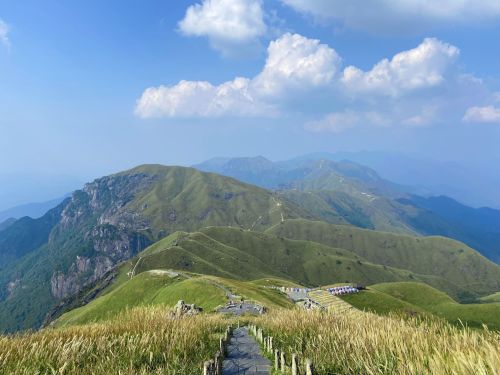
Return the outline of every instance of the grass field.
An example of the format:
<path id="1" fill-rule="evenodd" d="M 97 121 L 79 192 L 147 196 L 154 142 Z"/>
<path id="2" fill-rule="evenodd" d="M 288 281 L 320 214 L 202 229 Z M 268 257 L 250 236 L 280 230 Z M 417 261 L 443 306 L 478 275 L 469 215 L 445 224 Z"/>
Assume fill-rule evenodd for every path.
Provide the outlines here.
<path id="1" fill-rule="evenodd" d="M 308 286 L 318 286 L 339 282 L 344 283 L 349 282 L 367 285 L 383 282 L 404 281 L 417 281 L 427 283 L 456 297 L 465 291 L 442 276 L 418 274 L 411 271 L 373 263 L 352 251 L 333 247 L 310 241 L 293 240 L 268 234 L 227 227 L 209 227 L 193 233 L 175 233 L 153 245 L 140 254 L 135 269 L 135 274 L 152 269 L 178 269 L 203 274 L 208 274 L 231 279 L 247 280 L 272 277 L 286 279 Z M 397 248 L 404 246 L 404 243 L 393 245 Z"/>
<path id="2" fill-rule="evenodd" d="M 264 328 L 264 334 L 274 336 L 274 346 L 286 351 L 288 360 L 293 352 L 313 361 L 317 375 L 348 374 L 412 375 L 417 374 L 497 374 L 500 367 L 500 334 L 495 331 L 458 327 L 439 319 L 427 319 L 423 313 L 418 319 L 392 315 L 384 316 L 352 309 L 340 312 L 305 311 L 293 308 L 284 309 L 276 307 L 264 316 L 238 318 L 240 323 L 251 322 Z M 218 338 L 227 325 L 236 323 L 236 319 L 213 313 L 174 319 L 166 306 L 141 306 L 119 310 L 118 314 L 94 323 L 67 319 L 64 327 L 43 329 L 37 332 L 0 337 L 0 372 L 7 374 L 131 374 L 195 374 L 200 372 L 202 363 L 218 350 Z M 254 283 L 235 282 L 231 284 L 219 278 L 208 278 L 203 281 L 226 282 L 225 286 L 237 289 L 260 288 L 269 281 L 260 280 Z M 399 308 L 409 307 L 400 300 L 376 289 L 371 290 L 377 296 L 384 295 L 397 301 Z M 169 284 L 178 285 L 197 279 L 182 279 Z M 111 296 L 128 284 L 126 283 L 105 296 Z"/>
<path id="3" fill-rule="evenodd" d="M 500 335 L 495 332 L 465 329 L 452 326 L 442 321 L 426 321 L 374 315 L 370 313 L 352 312 L 341 314 L 324 313 L 316 311 L 287 310 L 255 319 L 256 324 L 264 328 L 264 334 L 273 336 L 275 347 L 286 351 L 289 359 L 292 353 L 297 353 L 300 358 L 308 358 L 312 360 L 317 374 L 394 374 L 403 375 L 426 374 L 497 374 L 500 367 Z"/>
<path id="4" fill-rule="evenodd" d="M 125 374 L 167 374 L 190 375 L 199 373 L 204 360 L 211 357 L 218 349 L 218 341 L 220 334 L 227 325 L 227 321 L 219 315 L 208 316 L 206 315 L 172 320 L 170 311 L 159 307 L 143 307 L 125 311 L 112 319 L 101 323 L 57 329 L 47 329 L 33 333 L 20 334 L 12 336 L 0 336 L 0 373 L 16 375 L 47 374 L 75 374 L 90 375 Z"/>
<path id="5" fill-rule="evenodd" d="M 261 281 L 254 283 L 220 278 L 211 276 L 180 274 L 176 277 L 169 276 L 166 272 L 159 270 L 154 270 L 141 273 L 129 280 L 123 281 L 121 285 L 117 287 L 86 305 L 70 311 L 60 317 L 54 324 L 58 327 L 65 327 L 77 324 L 83 324 L 111 318 L 133 307 L 146 306 L 160 306 L 166 309 L 173 307 L 180 299 L 189 304 L 193 303 L 208 312 L 212 311 L 217 307 L 227 302 L 226 293 L 229 291 L 246 299 L 256 301 L 271 309 L 280 307 L 289 308 L 294 306 L 285 296 L 277 291 L 261 285 Z M 283 283 L 287 281 L 277 281 Z"/>
<path id="6" fill-rule="evenodd" d="M 452 291 L 454 285 L 482 296 L 500 291 L 500 267 L 461 242 L 442 237 L 418 237 L 379 232 L 342 225 L 333 225 L 322 222 L 297 219 L 288 220 L 271 228 L 265 232 L 286 238 L 311 241 L 333 247 L 345 249 L 354 253 L 368 262 L 375 263 L 406 270 L 417 275 L 426 275 L 439 279 L 430 279 L 425 282 L 458 298 L 463 299 L 458 290 Z M 448 283 L 439 285 L 438 280 L 447 280 Z M 401 280 L 405 281 L 424 281 L 422 280 Z"/>
<path id="7" fill-rule="evenodd" d="M 500 292 L 499 292 L 480 298 L 480 302 L 485 303 L 491 303 L 500 302 Z"/>
<path id="8" fill-rule="evenodd" d="M 459 304 L 444 293 L 424 284 L 405 282 L 398 282 L 394 283 L 383 283 L 370 286 L 368 290 L 357 294 L 342 296 L 345 301 L 362 310 L 370 310 L 382 314 L 386 314 L 394 312 L 410 315 L 427 315 L 431 314 L 449 321 L 457 325 L 466 325 L 477 328 L 485 324 L 491 329 L 500 330 L 500 303 L 476 304 Z"/>

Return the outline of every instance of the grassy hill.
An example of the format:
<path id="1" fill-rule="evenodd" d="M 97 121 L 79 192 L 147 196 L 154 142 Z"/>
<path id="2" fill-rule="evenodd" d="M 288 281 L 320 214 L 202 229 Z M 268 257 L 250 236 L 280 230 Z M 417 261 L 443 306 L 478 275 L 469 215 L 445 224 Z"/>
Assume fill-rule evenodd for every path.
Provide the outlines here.
<path id="1" fill-rule="evenodd" d="M 187 303 L 193 303 L 201 307 L 207 312 L 211 312 L 218 306 L 225 304 L 229 300 L 226 296 L 228 291 L 246 299 L 257 301 L 269 308 L 294 306 L 283 295 L 275 290 L 267 288 L 260 281 L 254 282 L 245 282 L 203 275 L 179 273 L 171 271 L 151 270 L 139 274 L 133 278 L 121 281 L 118 286 L 111 288 L 100 297 L 86 305 L 69 311 L 53 323 L 57 327 L 63 327 L 78 324 L 82 324 L 109 319 L 134 307 L 155 306 L 173 307 L 179 300 L 183 300 Z M 278 281 L 285 284 L 287 281 Z"/>
<path id="2" fill-rule="evenodd" d="M 455 285 L 456 280 L 437 275 L 427 274 L 370 261 L 354 251 L 310 241 L 293 240 L 271 234 L 226 227 L 208 227 L 193 233 L 178 232 L 154 244 L 140 254 L 133 268 L 135 274 L 154 269 L 180 269 L 196 273 L 213 275 L 238 280 L 248 280 L 273 277 L 291 280 L 302 285 L 314 286 L 350 282 L 368 285 L 382 282 L 405 281 L 417 281 L 426 283 L 446 292 L 455 298 L 471 296 L 472 291 L 466 285 L 462 287 Z M 415 250 L 403 243 L 388 244 L 391 251 L 402 253 Z M 456 267 L 446 259 L 438 267 Z M 440 241 L 432 246 L 440 251 L 447 250 L 439 247 Z M 380 234 L 379 240 L 383 240 L 384 233 Z M 339 228 L 349 230 L 349 227 L 339 226 Z M 274 232 L 276 227 L 268 231 Z M 453 271 L 446 274 L 453 275 Z M 481 285 L 483 281 L 479 278 Z"/>
<path id="3" fill-rule="evenodd" d="M 350 224 L 363 228 L 398 233 L 445 236 L 465 243 L 496 263 L 500 260 L 499 239 L 500 211 L 488 208 L 473 209 L 447 197 L 422 198 L 413 194 L 420 189 L 395 184 L 383 179 L 371 168 L 346 160 L 333 161 L 330 154 L 318 154 L 281 162 L 273 162 L 262 157 L 246 158 L 218 158 L 199 164 L 197 168 L 237 178 L 250 183 L 280 191 L 281 195 L 321 220 L 336 224 Z"/>
<path id="4" fill-rule="evenodd" d="M 127 171 L 95 180 L 76 192 L 59 206 L 39 219 L 21 219 L 0 233 L 0 332 L 39 327 L 51 307 L 66 298 L 77 293 L 103 277 L 120 262 L 131 258 L 152 243 L 176 231 L 193 231 L 208 225 L 228 225 L 244 229 L 263 230 L 285 218 L 310 217 L 307 213 L 273 193 L 261 188 L 243 183 L 227 177 L 201 172 L 191 168 L 145 165 Z"/>
<path id="5" fill-rule="evenodd" d="M 355 295 L 341 297 L 356 307 L 362 309 L 370 310 L 383 314 L 395 311 L 403 311 L 407 313 L 429 313 L 445 319 L 455 324 L 466 324 L 472 327 L 481 327 L 485 323 L 490 329 L 500 330 L 500 303 L 478 304 L 460 304 L 453 300 L 448 295 L 425 284 L 410 282 L 397 282 L 393 283 L 383 283 L 370 286 L 369 290 Z"/>
<path id="6" fill-rule="evenodd" d="M 485 303 L 500 302 L 500 292 L 497 292 L 490 295 L 486 296 L 480 298 L 480 302 Z"/>
<path id="7" fill-rule="evenodd" d="M 281 213 L 286 217 L 295 217 L 310 216 L 304 211 L 291 204 L 269 191 L 231 178 L 211 173 L 204 173 L 192 168 L 176 167 L 167 167 L 159 165 L 144 165 L 110 177 L 117 178 L 138 175 L 144 175 L 153 178 L 152 182 L 120 210 L 136 212 L 148 222 L 148 228 L 153 235 L 162 234 L 169 234 L 178 230 L 192 231 L 201 227 L 226 225 L 258 230 L 262 230 L 281 220 Z"/>
<path id="8" fill-rule="evenodd" d="M 417 237 L 372 231 L 343 225 L 334 225 L 321 222 L 302 220 L 288 220 L 271 228 L 266 232 L 278 236 L 300 240 L 312 241 L 329 246 L 346 249 L 365 259 L 370 262 L 407 270 L 415 274 L 434 276 L 454 284 L 459 287 L 481 295 L 486 295 L 500 290 L 500 267 L 485 258 L 475 251 L 464 244 L 457 241 L 441 237 Z M 461 293 L 454 296 L 462 300 L 466 300 L 472 296 Z M 446 289 L 430 282 L 428 283 L 442 290 Z"/>
<path id="9" fill-rule="evenodd" d="M 329 247 L 318 243 L 292 240 L 271 235 L 234 228 L 222 227 L 209 227 L 193 233 L 173 234 L 174 241 L 169 237 L 153 245 L 140 254 L 135 269 L 136 274 L 156 268 L 169 269 L 181 269 L 192 272 L 215 275 L 240 280 L 249 280 L 270 277 L 290 279 L 303 285 L 317 286 L 337 282 L 357 282 L 365 284 L 383 281 L 408 281 L 421 276 L 417 275 L 411 276 L 408 271 L 380 265 L 369 262 L 347 250 Z"/>

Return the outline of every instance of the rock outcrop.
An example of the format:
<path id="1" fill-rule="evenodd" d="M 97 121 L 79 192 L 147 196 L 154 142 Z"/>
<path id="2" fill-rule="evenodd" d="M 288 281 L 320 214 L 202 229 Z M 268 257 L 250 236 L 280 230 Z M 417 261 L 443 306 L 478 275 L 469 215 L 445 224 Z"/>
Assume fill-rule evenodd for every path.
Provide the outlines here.
<path id="1" fill-rule="evenodd" d="M 198 314 L 204 310 L 200 307 L 198 307 L 193 304 L 185 304 L 184 300 L 179 300 L 173 310 L 173 316 L 176 317 L 180 317 L 186 315 L 194 315 Z"/>

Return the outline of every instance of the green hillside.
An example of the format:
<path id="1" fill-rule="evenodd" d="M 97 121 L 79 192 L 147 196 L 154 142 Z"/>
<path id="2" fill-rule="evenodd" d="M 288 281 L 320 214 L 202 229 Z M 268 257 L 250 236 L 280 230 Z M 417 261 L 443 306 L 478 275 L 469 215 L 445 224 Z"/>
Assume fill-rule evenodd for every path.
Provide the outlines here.
<path id="1" fill-rule="evenodd" d="M 20 220 L 0 233 L 0 332 L 10 332 L 22 329 L 39 327 L 52 307 L 102 278 L 119 263 L 132 257 L 152 243 L 177 231 L 193 231 L 208 225 L 228 225 L 244 229 L 263 230 L 285 218 L 311 217 L 302 210 L 272 192 L 225 177 L 209 173 L 204 173 L 191 168 L 145 165 L 117 174 L 99 178 L 74 194 L 50 213 L 39 219 Z"/>
<path id="2" fill-rule="evenodd" d="M 490 295 L 485 296 L 480 298 L 480 302 L 485 303 L 489 303 L 500 302 L 500 292 L 497 292 Z"/>
<path id="3" fill-rule="evenodd" d="M 370 286 L 370 290 L 356 295 L 342 297 L 348 302 L 359 308 L 366 308 L 381 313 L 386 313 L 392 311 L 420 312 L 424 311 L 445 319 L 455 324 L 459 324 L 463 323 L 473 327 L 481 327 L 484 323 L 494 330 L 500 330 L 500 303 L 480 304 L 460 304 L 456 302 L 444 293 L 425 284 L 410 282 L 397 282 L 393 283 L 383 283 Z"/>
<path id="4" fill-rule="evenodd" d="M 371 262 L 407 270 L 413 273 L 434 276 L 447 281 L 463 289 L 482 295 L 489 294 L 500 290 L 500 267 L 485 258 L 475 251 L 464 244 L 457 241 L 441 237 L 417 237 L 372 231 L 343 225 L 334 225 L 321 222 L 302 220 L 288 220 L 271 228 L 266 232 L 279 236 L 301 240 L 313 241 L 334 247 L 346 249 Z M 470 295 L 461 293 L 455 296 L 462 300 L 470 299 Z M 443 290 L 446 290 L 430 282 L 428 283 Z"/>
<path id="5" fill-rule="evenodd" d="M 228 291 L 243 298 L 260 302 L 269 308 L 278 307 L 289 307 L 293 306 L 286 297 L 274 290 L 252 283 L 194 274 L 179 274 L 173 271 L 151 270 L 142 273 L 130 279 L 123 282 L 117 287 L 86 305 L 68 312 L 54 322 L 54 326 L 61 327 L 109 319 L 131 308 L 141 306 L 164 306 L 171 309 L 179 300 L 183 300 L 187 303 L 193 303 L 202 308 L 207 312 L 211 312 L 217 307 L 226 303 L 228 299 L 226 296 Z"/>
<path id="6" fill-rule="evenodd" d="M 211 173 L 204 173 L 192 168 L 176 167 L 167 167 L 159 165 L 144 165 L 110 177 L 117 178 L 130 176 L 145 175 L 154 180 L 120 210 L 140 213 L 141 217 L 147 220 L 149 225 L 148 229 L 154 236 L 160 234 L 169 234 L 178 230 L 193 231 L 201 227 L 212 226 L 233 226 L 257 230 L 262 230 L 281 220 L 281 213 L 286 218 L 309 216 L 305 211 L 301 210 L 267 190 L 226 177 Z"/>
<path id="7" fill-rule="evenodd" d="M 451 281 L 432 275 L 419 274 L 406 270 L 374 263 L 367 260 L 351 251 L 308 241 L 293 240 L 268 234 L 227 227 L 209 227 L 193 233 L 176 233 L 154 244 L 140 254 L 133 268 L 136 274 L 153 269 L 181 269 L 191 272 L 214 275 L 239 280 L 249 280 L 262 278 L 275 277 L 292 280 L 302 285 L 314 286 L 325 285 L 338 282 L 352 282 L 367 285 L 381 282 L 400 281 L 421 281 L 434 286 L 454 296 L 465 293 L 465 289 L 458 288 Z"/>
<path id="8" fill-rule="evenodd" d="M 24 217 L 18 220 L 10 221 L 10 225 L 5 225 L 9 222 L 2 223 L 3 227 L 0 230 L 0 271 L 7 266 L 32 251 L 38 248 L 47 242 L 51 231 L 58 222 L 62 210 L 60 206 L 49 211 L 42 217 L 38 219 L 33 219 L 29 217 Z"/>
<path id="9" fill-rule="evenodd" d="M 493 261 L 498 263 L 500 256 L 498 245 L 500 237 L 500 211 L 489 208 L 473 209 L 445 196 L 426 198 L 413 195 L 420 189 L 412 187 L 399 185 L 383 179 L 371 168 L 346 160 L 332 161 L 329 154 L 317 154 L 280 162 L 273 162 L 262 157 L 216 158 L 197 165 L 199 169 L 218 173 L 266 188 L 277 189 L 281 195 L 316 217 L 333 224 L 350 224 L 363 228 L 397 233 L 416 234 L 425 236 L 438 235 L 452 238 L 465 243 Z"/>

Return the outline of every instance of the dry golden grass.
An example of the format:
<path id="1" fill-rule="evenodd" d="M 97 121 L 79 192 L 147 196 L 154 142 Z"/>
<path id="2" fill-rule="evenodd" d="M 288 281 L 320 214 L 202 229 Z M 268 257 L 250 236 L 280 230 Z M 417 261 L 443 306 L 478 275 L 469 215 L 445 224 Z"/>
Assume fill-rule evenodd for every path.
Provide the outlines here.
<path id="1" fill-rule="evenodd" d="M 355 310 L 338 314 L 330 312 L 291 310 L 275 310 L 269 314 L 248 319 L 264 329 L 266 335 L 273 335 L 276 347 L 285 349 L 288 354 L 297 353 L 299 357 L 312 359 L 318 374 L 440 374 L 500 374 L 500 333 L 486 330 L 474 330 L 456 327 L 441 321 L 419 321 L 406 318 L 380 316 Z M 236 321 L 213 313 L 173 320 L 168 310 L 158 307 L 143 307 L 130 310 L 109 321 L 60 329 L 47 329 L 37 332 L 8 336 L 0 336 L 0 374 L 161 374 L 200 374 L 202 363 L 213 356 L 218 349 L 218 339 L 225 328 Z"/>
<path id="2" fill-rule="evenodd" d="M 128 311 L 112 320 L 106 322 L 62 329 L 46 329 L 38 332 L 9 336 L 0 336 L 0 374 L 7 374 L 149 374 L 195 374 L 200 372 L 203 361 L 211 357 L 218 350 L 218 337 L 228 324 L 222 316 L 198 316 L 173 320 L 165 308 L 138 308 Z"/>
<path id="3" fill-rule="evenodd" d="M 288 353 L 298 353 L 303 358 L 311 358 L 319 374 L 472 374 L 500 374 L 500 333 L 486 330 L 475 330 L 455 327 L 440 321 L 420 321 L 395 317 L 383 317 L 372 314 L 356 311 L 338 315 L 316 311 L 289 310 L 275 313 L 256 319 L 255 323 L 262 327 L 266 335 L 273 336 L 276 344 Z"/>

